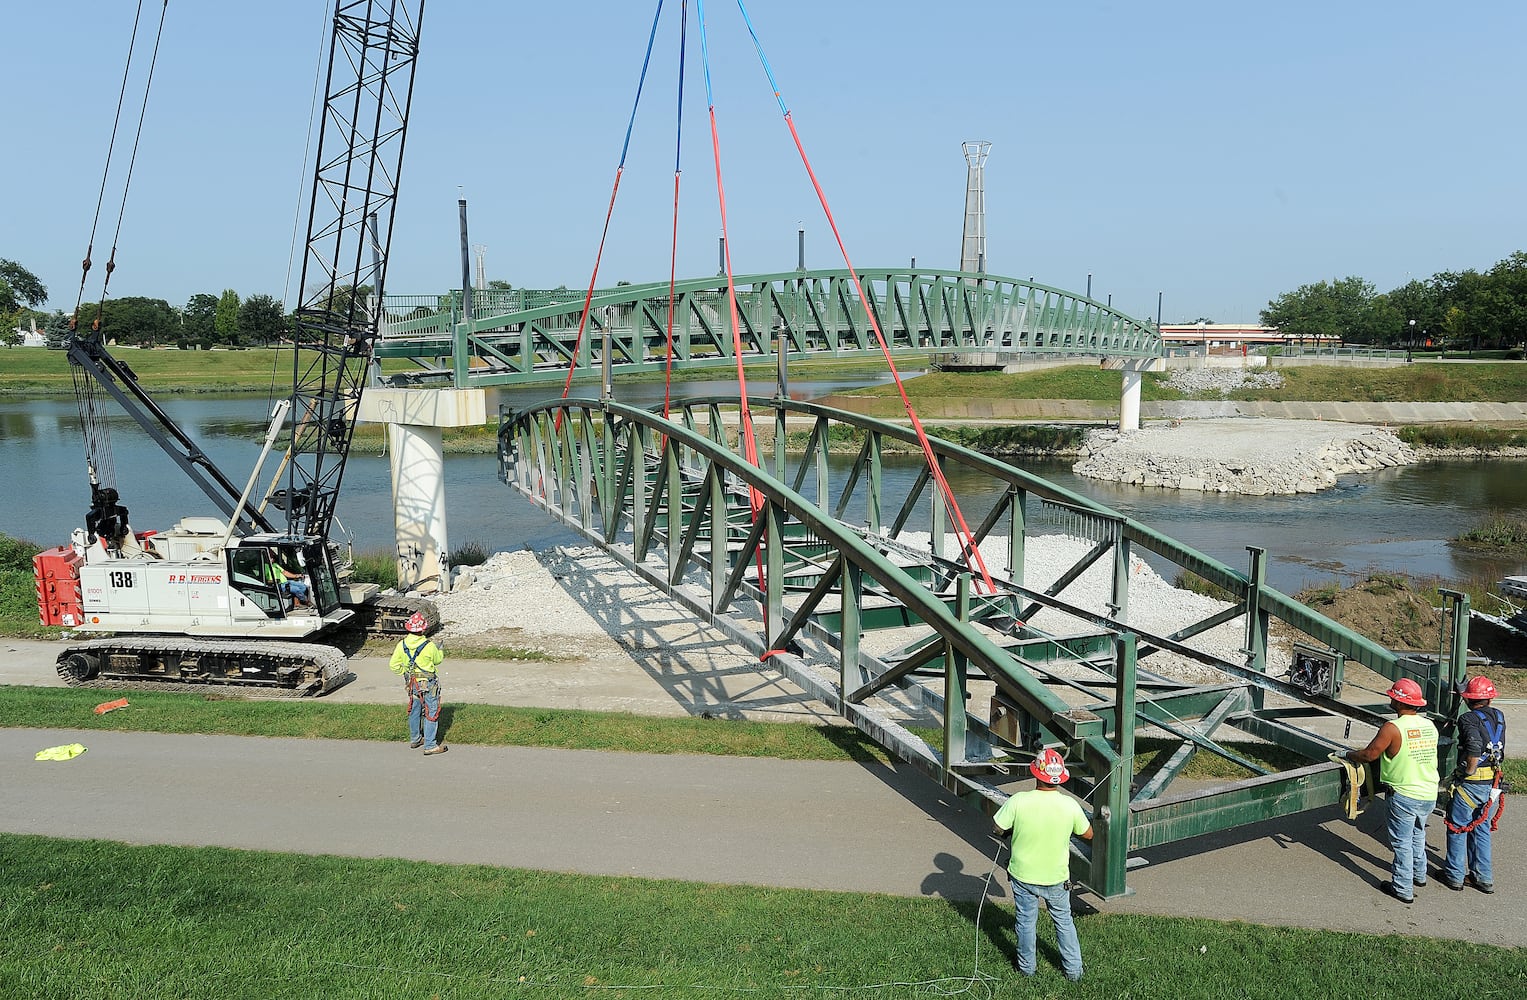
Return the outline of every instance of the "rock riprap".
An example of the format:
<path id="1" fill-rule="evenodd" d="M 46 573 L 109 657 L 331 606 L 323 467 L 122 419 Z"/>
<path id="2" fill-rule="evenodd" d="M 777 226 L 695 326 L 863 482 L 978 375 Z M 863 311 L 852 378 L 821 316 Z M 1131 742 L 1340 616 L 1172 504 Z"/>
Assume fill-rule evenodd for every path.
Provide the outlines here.
<path id="1" fill-rule="evenodd" d="M 1335 485 L 1339 476 L 1377 471 L 1416 462 L 1416 453 L 1389 430 L 1365 425 L 1312 421 L 1256 419 L 1188 420 L 1177 426 L 1156 425 L 1133 431 L 1093 430 L 1072 471 L 1087 477 L 1149 487 L 1250 495 L 1313 493 Z"/>

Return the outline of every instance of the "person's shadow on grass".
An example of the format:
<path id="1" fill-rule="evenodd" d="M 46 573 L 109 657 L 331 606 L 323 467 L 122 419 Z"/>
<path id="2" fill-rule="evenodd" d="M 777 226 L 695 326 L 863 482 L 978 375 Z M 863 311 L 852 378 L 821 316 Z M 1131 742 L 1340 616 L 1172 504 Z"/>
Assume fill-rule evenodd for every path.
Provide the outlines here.
<path id="1" fill-rule="evenodd" d="M 990 875 L 982 876 L 966 872 L 960 859 L 946 852 L 938 852 L 933 859 L 936 870 L 925 876 L 920 886 L 921 895 L 943 898 L 956 913 L 975 925 L 979 917 L 979 927 L 1000 957 L 999 964 L 1007 964 L 1011 959 L 1012 944 L 1003 930 L 1011 927 L 1012 915 L 997 904 L 1006 899 L 1005 878 L 998 874 L 995 865 Z"/>

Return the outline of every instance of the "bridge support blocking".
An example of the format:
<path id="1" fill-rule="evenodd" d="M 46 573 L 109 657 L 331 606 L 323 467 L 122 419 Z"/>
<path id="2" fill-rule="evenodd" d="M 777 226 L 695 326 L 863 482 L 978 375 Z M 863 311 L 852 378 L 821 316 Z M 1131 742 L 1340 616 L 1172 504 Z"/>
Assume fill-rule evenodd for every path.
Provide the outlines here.
<path id="1" fill-rule="evenodd" d="M 449 581 L 443 442 L 443 428 L 486 424 L 486 395 L 482 389 L 439 389 L 435 390 L 368 388 L 361 397 L 358 419 L 387 424 L 396 538 L 399 589 L 444 589 Z"/>
<path id="2" fill-rule="evenodd" d="M 1101 363 L 1104 369 L 1121 370 L 1123 377 L 1119 426 L 1120 431 L 1138 430 L 1140 425 L 1140 404 L 1143 373 L 1147 371 L 1162 371 L 1165 367 L 1165 358 L 1108 358 Z"/>

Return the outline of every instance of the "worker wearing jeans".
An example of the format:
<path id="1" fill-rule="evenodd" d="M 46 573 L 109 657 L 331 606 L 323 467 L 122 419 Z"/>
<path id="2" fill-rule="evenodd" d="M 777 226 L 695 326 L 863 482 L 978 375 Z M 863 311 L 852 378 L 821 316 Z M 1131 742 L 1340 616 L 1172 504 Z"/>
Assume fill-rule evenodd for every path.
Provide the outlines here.
<path id="1" fill-rule="evenodd" d="M 424 635 L 429 626 L 423 614 L 415 612 L 404 625 L 409 633 L 397 645 L 389 663 L 391 670 L 404 676 L 409 696 L 409 710 L 410 748 L 424 747 L 424 755 L 434 755 L 446 752 L 448 747 L 438 741 L 438 721 L 440 709 L 440 688 L 438 670 L 444 654 L 435 643 Z"/>
<path id="2" fill-rule="evenodd" d="M 1094 832 L 1078 801 L 1059 792 L 1059 785 L 1070 778 L 1062 756 L 1047 747 L 1029 767 L 1036 780 L 1036 789 L 1012 795 L 993 818 L 999 832 L 1012 832 L 1009 872 L 1014 901 L 1017 944 L 1013 965 L 1022 975 L 1031 976 L 1036 973 L 1036 933 L 1040 900 L 1044 901 L 1056 931 L 1063 971 L 1068 980 L 1079 981 L 1083 974 L 1082 952 L 1072 916 L 1070 892 L 1066 879 L 1069 873 L 1070 839 L 1073 834 L 1090 840 Z"/>
<path id="3" fill-rule="evenodd" d="M 1366 748 L 1347 752 L 1347 760 L 1359 763 L 1379 762 L 1380 780 L 1388 789 L 1388 839 L 1394 854 L 1390 880 L 1380 886 L 1384 893 L 1408 905 L 1414 899 L 1414 890 L 1427 882 L 1426 823 L 1436 805 L 1439 782 L 1437 753 L 1438 735 L 1435 725 L 1417 711 L 1427 703 L 1418 683 L 1408 678 L 1401 678 L 1387 692 L 1396 719 L 1384 723 Z"/>

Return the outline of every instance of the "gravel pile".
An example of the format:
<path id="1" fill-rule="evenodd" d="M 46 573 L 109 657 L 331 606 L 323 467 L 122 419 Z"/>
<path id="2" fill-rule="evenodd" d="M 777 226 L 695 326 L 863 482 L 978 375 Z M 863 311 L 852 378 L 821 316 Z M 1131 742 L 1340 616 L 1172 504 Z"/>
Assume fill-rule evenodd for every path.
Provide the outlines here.
<path id="1" fill-rule="evenodd" d="M 1374 471 L 1417 462 L 1416 452 L 1385 428 L 1321 421 L 1243 419 L 1189 420 L 1177 426 L 1153 426 L 1133 431 L 1095 430 L 1090 434 L 1072 471 L 1093 478 L 1151 487 L 1250 495 L 1311 493 L 1335 485 L 1339 476 Z"/>
<path id="2" fill-rule="evenodd" d="M 463 570 L 451 592 L 435 598 L 443 620 L 442 640 L 513 629 L 518 644 L 530 644 L 556 657 L 575 659 L 612 643 L 628 649 L 672 651 L 673 656 L 693 656 L 700 633 L 688 611 L 652 589 L 595 546 L 565 546 L 533 551 L 500 552 L 481 565 Z M 1174 587 L 1142 560 L 1133 558 L 1130 571 L 1130 620 L 1148 631 L 1169 633 L 1226 607 L 1222 602 Z M 1057 535 L 1030 536 L 1026 547 L 1025 580 L 1030 588 L 1045 589 L 1092 547 L 1089 541 Z M 1062 592 L 1061 598 L 1095 613 L 1106 615 L 1112 580 L 1111 560 L 1105 559 L 1092 566 Z M 1238 662 L 1244 626 L 1238 619 L 1194 638 L 1195 648 Z M 1149 658 L 1148 670 L 1200 681 L 1215 673 L 1195 662 L 1163 653 Z M 1031 621 L 1035 627 L 1059 636 L 1094 631 L 1093 625 L 1046 608 Z M 983 558 L 994 572 L 1006 570 L 1006 539 L 993 537 L 982 543 Z M 902 540 L 916 549 L 929 545 L 927 534 L 907 533 Z M 705 630 L 713 644 L 726 644 L 720 634 Z M 887 633 L 873 635 L 895 645 Z"/>
<path id="3" fill-rule="evenodd" d="M 460 569 L 450 593 L 436 597 L 445 637 L 474 635 L 505 628 L 516 628 L 533 635 L 553 637 L 604 637 L 607 630 L 560 584 L 575 564 L 600 559 L 614 566 L 614 562 L 594 547 L 586 546 L 548 548 L 539 552 L 525 550 L 497 553 L 481 565 Z"/>
<path id="4" fill-rule="evenodd" d="M 1280 372 L 1261 369 L 1229 368 L 1175 369 L 1164 384 L 1168 387 L 1184 393 L 1218 392 L 1223 397 L 1233 391 L 1247 388 L 1281 388 L 1285 382 Z"/>

